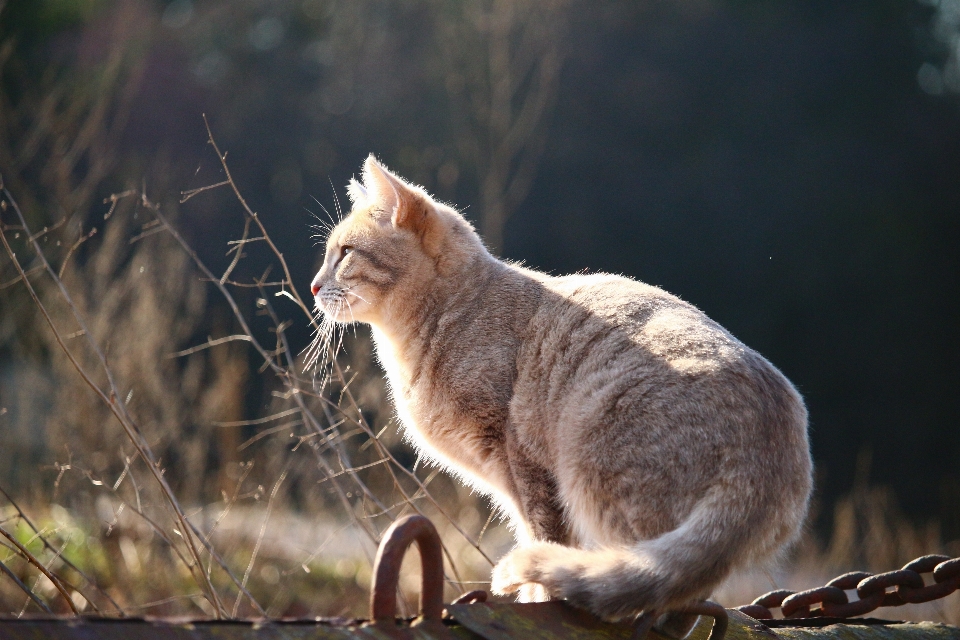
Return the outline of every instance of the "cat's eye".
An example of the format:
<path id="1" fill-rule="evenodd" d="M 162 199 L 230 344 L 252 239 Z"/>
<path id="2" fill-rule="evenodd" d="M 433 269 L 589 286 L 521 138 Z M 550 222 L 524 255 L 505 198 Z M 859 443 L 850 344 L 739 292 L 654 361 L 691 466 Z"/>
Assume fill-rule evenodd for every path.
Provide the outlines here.
<path id="1" fill-rule="evenodd" d="M 340 248 L 340 254 L 336 261 L 335 266 L 339 265 L 354 249 L 354 247 L 349 245 L 345 245 Z"/>

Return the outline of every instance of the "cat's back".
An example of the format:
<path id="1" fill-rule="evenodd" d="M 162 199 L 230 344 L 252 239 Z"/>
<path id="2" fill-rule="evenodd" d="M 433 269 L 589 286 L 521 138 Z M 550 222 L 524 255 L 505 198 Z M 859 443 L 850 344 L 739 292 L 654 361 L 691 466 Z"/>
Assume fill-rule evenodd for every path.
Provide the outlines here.
<path id="1" fill-rule="evenodd" d="M 633 536 L 654 537 L 679 526 L 709 489 L 720 481 L 760 496 L 770 474 L 778 472 L 807 480 L 792 490 L 777 489 L 778 500 L 804 502 L 810 474 L 806 440 L 806 412 L 799 394 L 776 368 L 695 307 L 658 288 L 620 276 L 597 274 L 544 278 L 544 299 L 530 322 L 519 353 L 516 384 L 510 414 L 519 438 L 538 463 L 555 470 L 563 500 L 577 513 L 578 539 L 620 544 Z M 750 443 L 780 442 L 759 456 Z M 592 513 L 597 504 L 607 505 L 602 513 Z"/>
<path id="2" fill-rule="evenodd" d="M 562 350 L 575 349 L 580 357 L 590 356 L 592 351 L 600 351 L 603 357 L 636 362 L 638 358 L 670 363 L 674 368 L 692 373 L 709 370 L 733 363 L 742 358 L 745 348 L 736 338 L 694 306 L 657 287 L 619 275 L 600 273 L 587 275 L 581 274 L 548 278 L 543 283 L 547 293 L 532 326 L 542 340 L 549 341 Z"/>
<path id="3" fill-rule="evenodd" d="M 711 416 L 725 416 L 724 421 L 755 433 L 783 427 L 785 418 L 799 438 L 804 431 L 806 416 L 802 401 L 790 382 L 762 356 L 750 349 L 696 307 L 659 288 L 621 276 L 606 274 L 577 275 L 544 278 L 544 297 L 529 325 L 518 358 L 518 378 L 514 406 L 516 417 L 530 416 L 529 422 L 559 422 L 574 409 L 590 405 L 600 415 L 615 417 L 630 414 L 669 423 L 669 416 L 696 415 L 699 423 L 712 421 Z"/>

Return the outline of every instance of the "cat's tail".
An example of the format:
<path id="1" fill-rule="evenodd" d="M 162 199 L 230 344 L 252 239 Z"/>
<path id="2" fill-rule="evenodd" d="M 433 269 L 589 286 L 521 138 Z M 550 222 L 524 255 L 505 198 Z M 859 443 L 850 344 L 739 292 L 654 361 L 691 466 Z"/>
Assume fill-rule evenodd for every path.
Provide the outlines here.
<path id="1" fill-rule="evenodd" d="M 664 612 L 706 597 L 735 567 L 756 556 L 769 556 L 792 537 L 800 522 L 784 513 L 772 515 L 769 509 L 757 504 L 727 504 L 733 497 L 716 487 L 712 496 L 705 497 L 679 527 L 655 539 L 642 541 L 629 547 L 611 547 L 595 549 L 578 549 L 545 542 L 538 542 L 514 550 L 494 568 L 491 590 L 503 596 L 531 583 L 542 585 L 550 596 L 564 599 L 603 618 L 616 620 L 645 611 Z M 771 520 L 780 522 L 780 526 L 771 527 Z"/>

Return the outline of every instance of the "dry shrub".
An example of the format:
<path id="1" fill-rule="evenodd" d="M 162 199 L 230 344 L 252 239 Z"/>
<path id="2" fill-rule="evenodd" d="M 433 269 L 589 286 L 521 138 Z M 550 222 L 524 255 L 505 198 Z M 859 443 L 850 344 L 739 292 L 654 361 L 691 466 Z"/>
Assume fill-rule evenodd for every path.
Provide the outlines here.
<path id="1" fill-rule="evenodd" d="M 33 531 L 24 512 L 10 503 L 4 529 L 36 547 L 33 555 L 12 549 L 5 559 L 36 597 L 55 608 L 71 608 L 66 597 L 52 597 L 42 580 L 29 587 L 41 564 L 49 564 L 64 580 L 55 591 L 71 594 L 74 608 L 91 607 L 102 613 L 197 613 L 227 617 L 247 615 L 363 615 L 366 601 L 355 592 L 369 588 L 370 564 L 381 534 L 393 520 L 407 512 L 422 512 L 437 522 L 446 542 L 450 598 L 488 579 L 491 558 L 508 544 L 502 531 L 480 543 L 492 519 L 488 508 L 433 469 L 417 467 L 411 451 L 398 440 L 379 376 L 370 370 L 370 342 L 362 333 L 334 338 L 333 345 L 347 344 L 350 353 L 324 350 L 317 371 L 307 371 L 284 334 L 294 320 L 278 315 L 275 300 L 292 300 L 303 321 L 315 322 L 290 280 L 288 269 L 259 219 L 249 211 L 228 273 L 212 275 L 160 209 L 142 193 L 129 192 L 113 198 L 97 245 L 78 229 L 47 229 L 36 238 L 23 220 L 4 221 L 7 256 L 19 272 L 28 273 L 37 309 L 49 325 L 41 333 L 48 360 L 49 396 L 25 397 L 24 405 L 49 404 L 44 412 L 18 410 L 7 419 L 18 422 L 45 414 L 48 451 L 57 457 L 46 468 L 51 494 L 35 489 L 30 509 L 41 524 Z M 252 242 L 268 243 L 278 280 L 236 282 L 234 272 Z M 244 420 L 244 379 L 249 375 L 242 343 L 250 344 L 268 400 L 262 415 Z M 211 281 L 235 316 L 205 342 L 197 333 L 210 328 L 205 287 L 199 280 Z M 45 270 L 46 246 L 61 232 L 60 246 L 88 240 L 82 261 L 60 252 L 58 265 Z M 0 585 L 8 611 L 24 610 L 14 582 Z M 231 291 L 246 292 L 255 289 L 252 308 L 242 307 Z M 268 321 L 267 331 L 251 328 L 256 315 Z M 405 593 L 402 607 L 412 612 L 415 593 Z M 11 195 L 5 191 L 5 210 L 19 212 Z M 412 584 L 409 570 L 401 584 Z"/>
<path id="2" fill-rule="evenodd" d="M 181 499 L 188 504 L 198 504 L 203 495 L 218 495 L 218 488 L 207 485 L 215 481 L 219 458 L 233 459 L 233 451 L 220 451 L 216 421 L 239 420 L 247 370 L 245 354 L 235 344 L 177 359 L 171 355 L 195 335 L 204 322 L 207 305 L 205 288 L 190 267 L 189 258 L 175 247 L 172 239 L 162 234 L 130 244 L 131 237 L 144 233 L 133 218 L 137 211 L 131 202 L 117 209 L 101 231 L 102 242 L 83 265 L 67 265 L 63 279 L 96 342 L 102 346 L 129 409 L 137 414 L 142 432 L 164 464 Z M 65 357 L 51 358 L 57 388 L 45 431 L 49 450 L 72 458 L 72 463 L 99 476 L 117 477 L 133 453 L 128 446 L 118 446 L 122 435 L 109 410 L 89 389 Z M 46 305 L 67 334 L 78 331 L 57 289 L 47 284 L 42 295 Z M 96 370 L 96 357 L 84 348 L 78 336 L 69 341 L 85 369 Z M 43 332 L 48 352 L 56 353 L 59 348 L 51 332 Z M 106 385 L 102 371 L 98 383 Z"/>

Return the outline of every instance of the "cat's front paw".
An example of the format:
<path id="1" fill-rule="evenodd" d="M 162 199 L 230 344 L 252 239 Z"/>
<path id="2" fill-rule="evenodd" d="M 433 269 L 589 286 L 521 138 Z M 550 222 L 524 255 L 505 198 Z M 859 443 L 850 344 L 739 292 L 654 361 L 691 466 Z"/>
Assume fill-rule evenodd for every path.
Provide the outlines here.
<path id="1" fill-rule="evenodd" d="M 522 586 L 530 581 L 523 570 L 529 566 L 526 549 L 520 548 L 512 551 L 503 557 L 493 569 L 493 573 L 490 577 L 490 590 L 499 596 L 505 596 L 520 590 Z"/>
<path id="2" fill-rule="evenodd" d="M 491 589 L 495 594 L 504 595 L 517 592 L 517 600 L 524 603 L 537 602 L 545 602 L 553 599 L 545 586 L 536 582 L 535 559 L 535 550 L 528 547 L 517 549 L 505 556 L 494 568 L 492 578 Z"/>
<path id="3" fill-rule="evenodd" d="M 530 546 L 514 549 L 498 562 L 493 571 L 491 581 L 491 590 L 497 595 L 505 595 L 519 591 L 519 601 L 524 602 L 542 602 L 550 599 L 550 595 L 547 590 L 540 582 L 541 574 L 539 570 L 541 545 L 535 544 Z"/>
<path id="4" fill-rule="evenodd" d="M 494 594 L 501 595 L 508 595 L 517 591 L 527 582 L 522 576 L 519 571 L 520 568 L 516 561 L 516 556 L 520 548 L 509 553 L 497 563 L 493 570 L 491 578 L 491 590 Z"/>
<path id="5" fill-rule="evenodd" d="M 519 589 L 517 595 L 517 601 L 521 603 L 528 603 L 547 602 L 554 599 L 543 585 L 536 583 L 525 583 Z"/>

